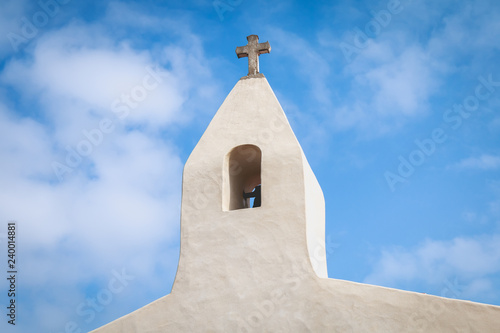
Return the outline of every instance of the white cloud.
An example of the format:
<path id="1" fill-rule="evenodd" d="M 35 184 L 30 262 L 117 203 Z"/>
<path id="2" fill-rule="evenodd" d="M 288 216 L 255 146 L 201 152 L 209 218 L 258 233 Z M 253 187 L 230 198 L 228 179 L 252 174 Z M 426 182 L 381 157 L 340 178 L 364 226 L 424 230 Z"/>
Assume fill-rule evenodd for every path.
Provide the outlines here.
<path id="1" fill-rule="evenodd" d="M 365 47 L 353 50 L 352 62 L 347 63 L 339 46 L 342 41 L 354 46 L 353 32 L 356 25 L 344 31 L 344 36 L 340 40 L 326 29 L 319 34 L 320 42 L 323 49 L 317 52 L 330 57 L 332 62 L 341 62 L 344 77 L 340 78 L 325 77 L 330 81 L 341 80 L 342 82 L 336 90 L 343 92 L 343 102 L 337 104 L 332 97 L 331 106 L 332 111 L 331 126 L 339 130 L 355 129 L 363 135 L 371 137 L 396 131 L 409 123 L 419 120 L 439 110 L 430 110 L 433 98 L 449 99 L 453 92 L 446 86 L 453 86 L 457 76 L 469 79 L 482 75 L 484 70 L 491 70 L 495 53 L 499 46 L 495 33 L 498 29 L 499 21 L 499 10 L 494 1 L 482 0 L 478 2 L 457 4 L 451 1 L 429 2 L 402 2 L 403 10 L 392 18 L 388 25 L 382 29 L 377 36 L 370 35 Z M 357 27 L 363 29 L 365 21 L 358 20 Z M 454 74 L 452 80 L 447 79 Z"/>
<path id="2" fill-rule="evenodd" d="M 470 157 L 462 160 L 456 164 L 452 166 L 452 168 L 463 169 L 471 169 L 490 170 L 494 170 L 500 168 L 500 156 L 491 155 L 487 154 L 484 154 L 478 157 Z"/>
<path id="3" fill-rule="evenodd" d="M 292 57 L 297 64 L 296 69 L 309 83 L 308 93 L 312 102 L 308 105 L 315 113 L 329 119 L 321 125 L 316 124 L 315 132 L 318 126 L 330 126 L 337 130 L 356 129 L 366 136 L 380 135 L 399 128 L 413 119 L 426 115 L 429 111 L 429 101 L 441 83 L 439 63 L 430 57 L 426 49 L 418 45 L 408 45 L 406 33 L 390 31 L 384 33 L 382 38 L 371 40 L 366 47 L 353 63 L 345 67 L 341 77 L 332 72 L 332 63 L 341 60 L 334 57 L 331 63 L 324 55 L 330 47 L 338 47 L 338 43 L 326 42 L 328 34 L 324 31 L 318 36 L 321 47 L 317 48 L 310 42 L 292 33 L 274 29 L 271 33 L 277 40 L 277 45 L 286 45 L 286 56 Z M 334 85 L 338 82 L 339 86 Z"/>
<path id="4" fill-rule="evenodd" d="M 428 114 L 430 110 L 430 99 L 439 91 L 438 87 L 442 84 L 442 71 L 441 64 L 437 59 L 433 59 L 426 48 L 417 44 L 408 44 L 408 39 L 406 31 L 389 31 L 382 33 L 378 38 L 368 41 L 367 46 L 353 62 L 344 68 L 344 79 L 349 81 L 349 89 L 343 104 L 333 105 L 332 127 L 341 130 L 353 128 L 360 130 L 367 136 L 381 135 L 398 129 L 415 119 L 420 119 Z"/>
<path id="5" fill-rule="evenodd" d="M 164 69 L 158 69 L 158 64 L 151 59 L 151 55 L 145 52 L 132 50 L 126 43 L 116 46 L 111 45 L 110 41 L 103 37 L 98 28 L 79 25 L 72 25 L 56 32 L 46 33 L 38 42 L 31 60 L 16 60 L 9 63 L 2 76 L 3 81 L 14 86 L 27 95 L 41 96 L 52 117 L 66 122 L 78 112 L 85 113 L 79 115 L 76 122 L 80 125 L 90 121 L 91 116 L 113 116 L 113 109 L 124 108 L 129 110 L 128 121 L 144 123 L 154 127 L 161 126 L 173 121 L 186 97 L 180 88 L 185 88 L 185 83 L 179 81 L 186 77 L 181 78 Z M 64 115 L 60 108 L 64 105 Z M 151 73 L 156 67 L 155 74 Z"/>
<path id="6" fill-rule="evenodd" d="M 445 68 L 439 59 L 433 58 L 428 49 L 423 45 L 418 44 L 408 36 L 411 32 L 401 29 L 399 23 L 391 23 L 379 36 L 368 41 L 365 48 L 358 49 L 359 53 L 351 63 L 343 66 L 342 76 L 335 79 L 342 82 L 342 88 L 335 89 L 343 92 L 340 104 L 332 99 L 330 105 L 332 117 L 329 122 L 334 129 L 341 130 L 356 129 L 364 136 L 373 137 L 397 130 L 415 119 L 420 119 L 428 114 L 430 110 L 430 100 L 439 90 L 439 86 L 443 83 L 442 74 Z M 341 54 L 338 42 L 325 45 L 327 47 L 334 47 L 337 55 Z M 334 58 L 333 61 L 341 61 L 345 64 L 345 58 Z"/>
<path id="7" fill-rule="evenodd" d="M 287 57 L 292 58 L 296 66 L 294 66 L 295 72 L 305 78 L 309 84 L 309 92 L 314 99 L 323 105 L 328 105 L 331 92 L 328 86 L 328 79 L 330 72 L 330 65 L 317 49 L 308 41 L 293 33 L 277 29 L 271 29 L 267 35 L 273 36 L 273 44 L 276 50 L 276 57 Z"/>
<path id="8" fill-rule="evenodd" d="M 500 28 L 500 23 L 498 19 L 499 9 L 495 2 L 490 0 L 483 0 L 472 3 L 465 3 L 461 6 L 457 6 L 456 10 L 449 15 L 443 18 L 443 28 L 437 30 L 429 41 L 429 48 L 438 55 L 450 59 L 460 57 L 464 55 L 471 55 L 474 62 L 481 59 L 483 55 L 487 55 L 490 50 L 498 49 L 497 36 L 497 32 Z"/>
<path id="9" fill-rule="evenodd" d="M 407 289 L 417 285 L 421 286 L 418 291 L 449 297 L 486 302 L 496 297 L 491 276 L 500 272 L 500 235 L 494 234 L 477 237 L 459 237 L 449 241 L 427 240 L 415 248 L 411 249 L 396 248 L 384 250 L 375 265 L 372 272 L 365 278 L 364 282 L 384 286 Z"/>
<path id="10" fill-rule="evenodd" d="M 383 116 L 392 114 L 406 116 L 413 116 L 421 112 L 426 111 L 426 103 L 433 90 L 436 86 L 436 83 L 431 72 L 433 68 L 429 68 L 429 60 L 423 52 L 417 48 L 409 48 L 396 59 L 370 70 L 365 74 L 356 76 L 356 81 L 362 86 L 369 85 L 374 93 L 373 100 L 374 111 Z"/>
<path id="11" fill-rule="evenodd" d="M 19 226 L 23 257 L 23 286 L 26 291 L 39 290 L 24 312 L 40 319 L 24 330 L 60 331 L 65 327 L 56 327 L 75 316 L 75 307 L 89 295 L 88 286 L 99 288 L 105 285 L 111 270 L 124 268 L 137 279 L 136 285 L 128 291 L 129 304 L 137 304 L 137 298 L 146 303 L 151 293 L 168 293 L 168 283 L 164 276 L 173 277 L 177 263 L 180 214 L 179 210 L 182 172 L 182 164 L 177 147 L 169 143 L 168 132 L 170 124 L 182 125 L 194 116 L 194 110 L 205 110 L 206 103 L 217 91 L 218 83 L 212 80 L 199 38 L 185 30 L 180 44 L 168 43 L 158 52 L 133 49 L 129 40 L 116 40 L 108 34 L 110 27 L 75 22 L 58 30 L 48 31 L 36 39 L 25 57 L 12 58 L 0 74 L 0 84 L 17 92 L 19 100 L 0 107 L 0 158 L 3 162 L 0 177 L 0 221 L 15 219 Z M 66 163 L 66 147 L 77 149 L 79 143 L 87 139 L 82 132 L 99 128 L 99 121 L 110 118 L 114 127 L 111 133 L 104 133 L 99 143 L 92 146 L 91 152 L 59 182 L 54 174 L 52 162 Z M 147 74 L 146 84 L 156 88 L 147 90 L 148 95 L 129 110 L 130 114 L 121 120 L 112 110 L 111 105 L 124 94 L 133 94 L 135 87 L 144 87 Z M 157 68 L 162 80 L 154 84 L 149 68 Z M 41 309 L 54 309 L 51 320 L 40 320 L 48 313 Z"/>
<path id="12" fill-rule="evenodd" d="M 52 251 L 58 248 L 63 240 L 69 238 L 75 242 L 71 245 L 93 244 L 80 249 L 74 247 L 75 255 L 99 256 L 99 261 L 109 263 L 129 252 L 140 253 L 137 248 L 147 251 L 164 241 L 176 241 L 178 229 L 178 209 L 182 163 L 172 148 L 159 139 L 140 132 L 117 133 L 117 137 L 96 149 L 90 158 L 94 166 L 91 179 L 78 168 L 61 183 L 48 181 L 55 178 L 50 163 L 58 158 L 52 147 L 54 142 L 41 124 L 29 119 L 8 119 L 2 111 L 1 116 L 0 152 L 3 162 L 0 176 L 1 192 L 0 208 L 2 220 L 17 219 L 23 231 L 23 240 L 26 251 L 35 251 L 41 248 Z M 45 270 L 33 263 L 27 270 L 35 269 L 37 273 L 26 277 L 25 283 L 31 284 L 44 277 L 50 278 L 51 273 L 43 274 Z M 55 262 L 56 255 L 45 258 Z M 140 259 L 144 263 L 153 265 L 152 261 Z"/>

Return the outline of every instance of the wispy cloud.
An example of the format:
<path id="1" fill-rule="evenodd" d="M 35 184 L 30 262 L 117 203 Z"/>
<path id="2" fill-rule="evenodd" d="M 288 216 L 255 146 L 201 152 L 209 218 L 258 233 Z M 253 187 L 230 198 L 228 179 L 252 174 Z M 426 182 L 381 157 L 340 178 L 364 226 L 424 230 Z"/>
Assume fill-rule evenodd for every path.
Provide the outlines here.
<path id="1" fill-rule="evenodd" d="M 194 111 L 206 108 L 203 102 L 217 91 L 217 80 L 209 80 L 211 73 L 198 37 L 186 30 L 181 42 L 165 42 L 160 49 L 145 50 L 132 47 L 134 40 L 115 37 L 107 25 L 76 21 L 41 34 L 22 55 L 8 61 L 0 74 L 1 88 L 16 91 L 16 99 L 0 105 L 0 155 L 2 159 L 0 178 L 0 222 L 15 218 L 21 231 L 19 237 L 23 253 L 23 293 L 39 293 L 23 308 L 24 314 L 37 320 L 20 326 L 25 331 L 63 331 L 65 322 L 71 319 L 82 329 L 96 327 L 96 321 L 88 322 L 74 311 L 89 296 L 104 288 L 108 279 L 102 276 L 122 267 L 137 278 L 136 285 L 118 297 L 127 297 L 129 306 L 140 291 L 144 303 L 153 292 L 157 297 L 167 293 L 177 265 L 182 164 L 178 146 L 165 139 L 165 134 L 173 124 L 183 126 L 195 117 Z M 51 166 L 54 160 L 64 164 L 69 150 L 78 150 L 78 144 L 88 139 L 85 133 L 99 126 L 104 118 L 112 122 L 114 130 L 99 139 L 99 144 L 83 157 L 83 161 L 60 181 Z M 115 302 L 114 306 L 125 313 L 134 309 Z M 121 113 L 126 107 L 128 116 L 121 118 Z M 147 14 L 141 14 L 141 19 L 147 24 Z M 26 112 L 26 105 L 30 106 L 32 112 Z M 48 319 L 47 309 L 53 310 Z M 101 321 L 104 314 L 97 313 Z"/>
<path id="2" fill-rule="evenodd" d="M 385 51 L 387 55 L 382 59 L 377 60 L 375 65 L 364 62 L 358 62 L 352 65 L 349 70 L 352 76 L 351 87 L 349 94 L 348 102 L 335 108 L 333 124 L 338 129 L 358 128 L 372 133 L 383 134 L 398 128 L 412 119 L 420 117 L 429 112 L 429 100 L 440 83 L 440 79 L 433 70 L 433 65 L 427 60 L 428 56 L 425 51 L 418 47 L 410 47 L 398 54 L 394 54 L 390 46 L 386 45 Z M 370 49 L 377 47 L 377 42 L 368 48 L 366 57 L 370 55 Z"/>
<path id="3" fill-rule="evenodd" d="M 451 297 L 486 302 L 498 296 L 492 286 L 494 277 L 491 276 L 500 272 L 500 235 L 494 234 L 475 237 L 458 237 L 449 241 L 442 241 L 429 239 L 412 249 L 399 248 L 387 249 L 382 252 L 380 257 L 374 265 L 373 270 L 363 281 L 367 283 L 405 289 L 410 285 L 421 285 L 417 291 L 434 294 L 440 296 Z M 454 291 L 455 295 L 443 292 L 443 290 L 449 291 L 449 282 L 456 280 L 460 281 L 459 295 Z"/>
<path id="4" fill-rule="evenodd" d="M 495 40 L 494 32 L 498 24 L 498 8 L 491 8 L 491 1 L 480 1 L 448 10 L 452 3 L 448 1 L 438 3 L 424 2 L 401 2 L 403 10 L 384 28 L 384 32 L 367 42 L 362 51 L 352 62 L 343 66 L 342 86 L 329 89 L 333 92 L 342 90 L 343 102 L 338 103 L 333 93 L 330 101 L 331 113 L 330 123 L 336 130 L 355 130 L 362 136 L 372 137 L 393 133 L 438 111 L 431 108 L 432 98 L 448 98 L 449 90 L 442 85 L 453 85 L 449 78 L 458 75 L 475 78 L 480 68 L 484 68 L 485 62 L 492 58 L 498 46 Z M 328 57 L 335 62 L 342 62 L 341 51 L 338 46 L 341 41 L 333 37 L 327 29 L 319 34 L 321 48 L 316 51 L 320 54 L 333 55 Z M 326 74 L 324 80 L 334 82 L 339 79 Z M 374 19 L 367 9 L 364 20 Z M 437 19 L 443 22 L 438 26 L 434 25 Z M 462 63 L 463 56 L 468 58 L 467 63 Z M 416 33 L 426 37 L 414 38 Z M 454 65 L 461 62 L 459 68 Z M 360 17 L 358 22 L 365 22 Z"/>
<path id="5" fill-rule="evenodd" d="M 2 76 L 2 81 L 19 89 L 26 97 L 42 95 L 44 106 L 55 121 L 74 122 L 67 131 L 78 132 L 76 127 L 86 126 L 93 116 L 111 116 L 113 111 L 113 102 L 117 99 L 125 106 L 126 95 L 131 95 L 133 87 L 142 83 L 148 66 L 152 68 L 158 66 L 148 53 L 131 49 L 126 43 L 116 46 L 101 33 L 102 29 L 78 24 L 47 34 L 38 42 L 31 59 L 23 59 L 10 62 L 6 67 Z M 185 98 L 179 89 L 183 84 L 179 77 L 163 69 L 162 84 L 145 96 L 141 96 L 141 102 L 128 119 L 147 123 L 151 126 L 160 126 L 171 121 L 177 113 Z M 61 116 L 60 107 L 65 107 L 66 111 Z"/>
<path id="6" fill-rule="evenodd" d="M 467 169 L 490 170 L 494 170 L 500 168 L 500 156 L 485 154 L 478 157 L 471 157 L 464 159 L 457 163 L 451 166 L 450 168 L 457 169 Z"/>

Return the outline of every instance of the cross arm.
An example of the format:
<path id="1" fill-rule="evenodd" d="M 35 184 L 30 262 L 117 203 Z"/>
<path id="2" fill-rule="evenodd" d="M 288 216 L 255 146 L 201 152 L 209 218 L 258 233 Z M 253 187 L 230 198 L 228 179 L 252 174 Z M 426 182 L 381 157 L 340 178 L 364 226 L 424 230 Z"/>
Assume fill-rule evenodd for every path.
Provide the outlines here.
<path id="1" fill-rule="evenodd" d="M 258 44 L 259 48 L 259 54 L 261 54 L 270 53 L 271 49 L 271 47 L 268 41 L 266 41 L 266 42 Z"/>
<path id="2" fill-rule="evenodd" d="M 246 46 L 236 47 L 236 51 L 238 58 L 247 57 L 248 55 L 248 47 Z"/>

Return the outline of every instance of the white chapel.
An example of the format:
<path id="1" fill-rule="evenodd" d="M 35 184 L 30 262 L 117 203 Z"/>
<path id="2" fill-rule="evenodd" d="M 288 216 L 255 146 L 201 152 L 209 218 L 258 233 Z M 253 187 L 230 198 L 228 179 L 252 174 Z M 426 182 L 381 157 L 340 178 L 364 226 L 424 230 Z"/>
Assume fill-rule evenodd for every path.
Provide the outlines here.
<path id="1" fill-rule="evenodd" d="M 500 307 L 333 279 L 328 279 L 325 248 L 325 211 L 323 193 L 277 99 L 264 75 L 259 72 L 259 56 L 272 50 L 269 43 L 259 43 L 257 35 L 250 35 L 247 45 L 236 49 L 237 57 L 248 57 L 249 73 L 238 81 L 221 106 L 186 162 L 183 175 L 181 219 L 181 244 L 179 265 L 171 293 L 94 331 L 98 333 L 231 332 L 351 332 L 355 333 L 448 332 L 500 332 Z"/>

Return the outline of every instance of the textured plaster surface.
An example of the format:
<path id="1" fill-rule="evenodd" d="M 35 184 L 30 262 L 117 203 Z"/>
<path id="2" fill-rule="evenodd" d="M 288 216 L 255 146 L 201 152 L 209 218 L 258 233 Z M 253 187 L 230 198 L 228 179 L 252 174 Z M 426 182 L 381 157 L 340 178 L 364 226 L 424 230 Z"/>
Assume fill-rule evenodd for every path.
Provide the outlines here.
<path id="1" fill-rule="evenodd" d="M 500 332 L 500 307 L 421 294 L 327 278 L 324 239 L 324 201 L 321 189 L 308 163 L 268 82 L 262 75 L 240 80 L 227 97 L 187 161 L 184 169 L 181 223 L 181 249 L 178 270 L 171 294 L 94 331 L 99 333 L 136 332 L 152 333 L 167 332 L 434 332 Z M 223 198 L 227 196 L 228 167 L 224 162 L 232 148 L 248 144 L 258 146 L 261 150 L 262 207 L 224 211 Z"/>

